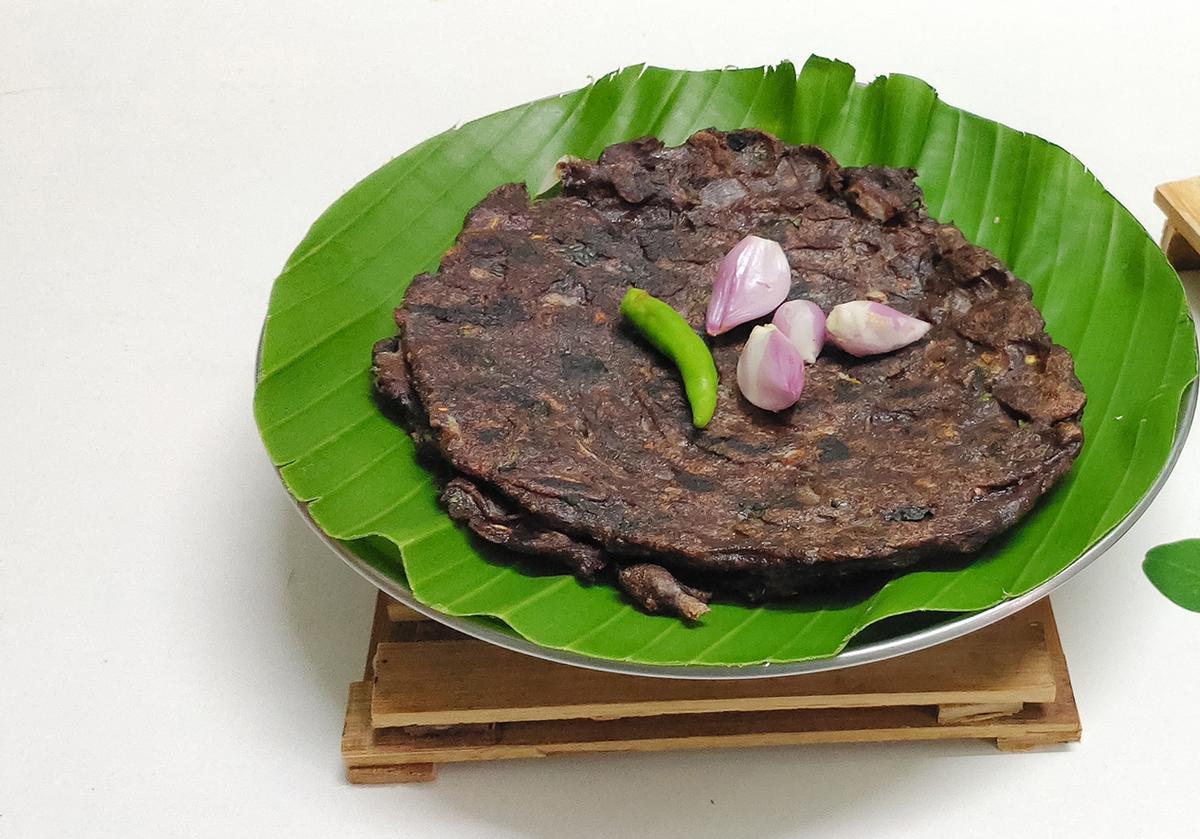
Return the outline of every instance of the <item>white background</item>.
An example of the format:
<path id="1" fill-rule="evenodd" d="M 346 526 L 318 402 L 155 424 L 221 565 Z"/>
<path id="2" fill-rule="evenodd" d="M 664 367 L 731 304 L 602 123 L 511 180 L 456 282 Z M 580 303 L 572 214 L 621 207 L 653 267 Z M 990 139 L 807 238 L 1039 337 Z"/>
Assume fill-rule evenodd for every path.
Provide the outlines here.
<path id="1" fill-rule="evenodd" d="M 250 414 L 255 343 L 272 279 L 311 221 L 351 183 L 414 143 L 459 121 L 585 83 L 590 76 L 644 60 L 677 68 L 758 64 L 819 53 L 855 63 L 861 78 L 898 70 L 930 80 L 948 101 L 1055 140 L 1081 157 L 1156 236 L 1161 220 L 1150 199 L 1155 182 L 1200 174 L 1200 13 L 1194 3 L 952 3 L 622 3 L 381 2 L 369 4 L 83 3 L 4 1 L 0 23 L 0 836 L 713 836 L 866 835 L 1195 836 L 1200 761 L 1200 617 L 1170 605 L 1145 582 L 1138 565 L 1148 546 L 1199 533 L 1200 445 L 1193 441 L 1158 502 L 1113 551 L 1054 597 L 1086 728 L 1083 744 L 1032 755 L 1001 755 L 987 745 L 864 746 L 577 758 L 449 767 L 434 785 L 357 789 L 344 784 L 338 751 L 346 684 L 360 674 L 373 592 L 311 535 L 291 507 L 261 447 Z"/>

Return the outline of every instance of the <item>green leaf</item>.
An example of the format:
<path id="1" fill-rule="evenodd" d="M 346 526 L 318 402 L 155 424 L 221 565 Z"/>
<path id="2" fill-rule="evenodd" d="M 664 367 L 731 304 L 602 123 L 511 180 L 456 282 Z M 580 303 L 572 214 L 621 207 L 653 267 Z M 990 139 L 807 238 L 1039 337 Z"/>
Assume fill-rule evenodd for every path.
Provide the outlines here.
<path id="1" fill-rule="evenodd" d="M 1152 584 L 1166 597 L 1177 605 L 1194 612 L 1200 612 L 1200 539 L 1188 539 L 1155 547 L 1147 552 L 1143 565 L 1144 572 Z"/>
<path id="2" fill-rule="evenodd" d="M 274 284 L 265 327 L 254 408 L 264 441 L 292 494 L 306 503 L 317 524 L 383 573 L 406 582 L 421 601 L 444 612 L 504 624 L 534 643 L 604 658 L 655 664 L 743 664 L 793 661 L 833 655 L 861 630 L 882 619 L 914 612 L 972 612 L 1024 593 L 1055 576 L 1128 515 L 1166 464 L 1176 434 L 1181 396 L 1197 371 L 1194 332 L 1178 279 L 1146 232 L 1076 159 L 1056 145 L 947 105 L 923 81 L 895 74 L 860 86 L 848 64 L 812 57 L 798 74 L 790 62 L 774 67 L 696 72 L 637 66 L 609 75 L 586 88 L 503 111 L 433 137 L 368 176 L 317 220 Z M 372 402 L 368 374 L 371 344 L 394 333 L 392 314 L 413 274 L 432 269 L 458 233 L 465 213 L 496 185 L 520 180 L 537 190 L 561 155 L 594 156 L 609 144 L 651 134 L 674 144 L 706 126 L 762 128 L 792 143 L 815 142 L 828 147 L 843 164 L 874 163 L 917 167 L 932 215 L 959 225 L 970 239 L 993 250 L 1032 285 L 1053 337 L 1072 351 L 1089 398 L 1083 421 L 1087 442 L 1071 474 L 1016 530 L 991 544 L 965 569 L 911 572 L 857 598 L 822 596 L 759 608 L 716 603 L 700 627 L 639 613 L 608 586 L 582 586 L 570 576 L 532 572 L 473 543 L 440 509 L 430 477 L 416 462 L 413 444 Z"/>

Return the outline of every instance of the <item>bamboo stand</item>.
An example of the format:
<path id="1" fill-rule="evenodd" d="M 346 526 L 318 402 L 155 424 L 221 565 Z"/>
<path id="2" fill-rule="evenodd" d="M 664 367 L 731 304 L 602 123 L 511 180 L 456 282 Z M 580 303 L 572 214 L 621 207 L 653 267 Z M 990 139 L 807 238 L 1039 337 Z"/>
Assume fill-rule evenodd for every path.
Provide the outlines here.
<path id="1" fill-rule="evenodd" d="M 1017 751 L 1080 740 L 1081 726 L 1062 647 L 1048 599 L 985 629 L 917 653 L 858 667 L 810 675 L 737 681 L 668 680 L 620 675 L 551 663 L 470 639 L 379 594 L 364 679 L 351 685 L 342 742 L 343 757 L 351 783 L 377 784 L 434 780 L 439 764 L 539 757 L 580 752 L 652 751 L 825 743 L 973 739 L 994 740 L 1001 751 Z M 1168 219 L 1161 245 L 1174 266 L 1200 268 L 1200 178 L 1159 186 L 1155 197 Z"/>

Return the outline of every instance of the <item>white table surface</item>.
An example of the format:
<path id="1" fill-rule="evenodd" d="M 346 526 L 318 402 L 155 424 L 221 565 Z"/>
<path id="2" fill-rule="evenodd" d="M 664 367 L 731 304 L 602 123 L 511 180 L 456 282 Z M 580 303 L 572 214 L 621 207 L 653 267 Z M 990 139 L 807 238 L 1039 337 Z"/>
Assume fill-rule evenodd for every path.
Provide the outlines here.
<path id="1" fill-rule="evenodd" d="M 574 758 L 448 767 L 434 785 L 357 789 L 344 783 L 338 750 L 346 686 L 361 670 L 374 592 L 309 532 L 290 505 L 262 449 L 251 417 L 252 359 L 272 277 L 312 220 L 351 183 L 414 143 L 456 122 L 587 82 L 587 76 L 644 60 L 672 67 L 748 66 L 817 52 L 851 61 L 863 77 L 895 70 L 927 78 L 950 102 L 1053 139 L 1080 156 L 1155 235 L 1161 220 L 1150 199 L 1154 183 L 1200 173 L 1200 64 L 1195 59 L 1200 19 L 1194 3 L 992 3 L 985 15 L 972 4 L 622 3 L 377 2 L 366 5 L 5 1 L 0 9 L 0 686 L 0 836 L 540 836 L 1195 835 L 1200 754 L 1200 617 L 1172 606 L 1149 587 L 1138 566 L 1146 548 L 1199 533 L 1200 445 L 1193 439 L 1157 503 L 1110 553 L 1054 597 L 1085 727 L 1083 744 L 1027 755 L 1003 755 L 982 744 L 827 747 Z"/>

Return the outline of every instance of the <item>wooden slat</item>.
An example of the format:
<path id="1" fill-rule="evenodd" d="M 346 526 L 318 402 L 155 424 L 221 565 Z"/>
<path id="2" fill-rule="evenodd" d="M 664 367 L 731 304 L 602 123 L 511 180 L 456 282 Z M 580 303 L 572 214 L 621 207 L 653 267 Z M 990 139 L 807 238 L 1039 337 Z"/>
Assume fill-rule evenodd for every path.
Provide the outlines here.
<path id="1" fill-rule="evenodd" d="M 374 664 L 378 646 L 381 643 L 390 640 L 390 630 L 391 624 L 387 614 L 386 604 L 392 600 L 379 591 L 374 607 L 371 634 L 368 644 L 368 651 L 364 669 L 363 680 L 370 680 L 374 678 Z"/>
<path id="2" fill-rule="evenodd" d="M 431 782 L 437 778 L 437 764 L 409 764 L 366 766 L 347 766 L 347 779 L 350 783 L 362 785 Z"/>
<path id="3" fill-rule="evenodd" d="M 627 676 L 555 664 L 474 640 L 427 643 L 381 643 L 377 649 L 371 717 L 376 728 L 418 725 L 443 725 L 579 718 L 653 717 L 704 712 L 958 704 L 1049 702 L 1056 694 L 1055 678 L 1042 633 L 1049 606 L 1038 603 L 1018 616 L 926 651 L 859 667 L 795 677 L 725 681 L 673 680 Z"/>
<path id="4" fill-rule="evenodd" d="M 398 603 L 381 591 L 377 597 L 371 638 L 369 645 L 367 665 L 365 669 L 364 680 L 372 680 L 375 655 L 379 644 L 402 642 L 422 642 L 461 639 L 467 637 L 448 626 L 428 619 Z"/>
<path id="5" fill-rule="evenodd" d="M 381 593 L 380 597 L 385 599 L 386 603 L 386 609 L 388 618 L 393 622 L 424 621 L 429 619 L 424 615 L 395 600 Z"/>
<path id="6" fill-rule="evenodd" d="M 1200 270 L 1200 254 L 1167 222 L 1164 227 L 1160 245 L 1169 263 L 1178 271 Z"/>
<path id="7" fill-rule="evenodd" d="M 940 724 L 957 723 L 970 721 L 976 722 L 1010 716 L 1019 712 L 1024 708 L 1023 703 L 972 703 L 970 704 L 947 704 L 939 705 L 937 709 L 937 720 Z"/>
<path id="8" fill-rule="evenodd" d="M 1188 179 L 1161 184 L 1155 191 L 1155 202 L 1166 215 L 1170 228 L 1187 242 L 1194 253 L 1200 253 L 1200 176 Z"/>

